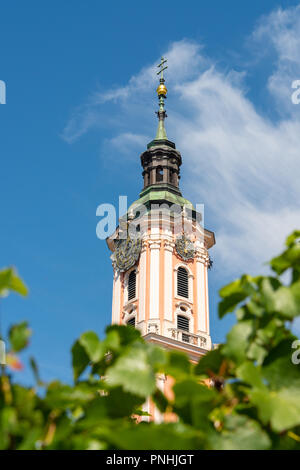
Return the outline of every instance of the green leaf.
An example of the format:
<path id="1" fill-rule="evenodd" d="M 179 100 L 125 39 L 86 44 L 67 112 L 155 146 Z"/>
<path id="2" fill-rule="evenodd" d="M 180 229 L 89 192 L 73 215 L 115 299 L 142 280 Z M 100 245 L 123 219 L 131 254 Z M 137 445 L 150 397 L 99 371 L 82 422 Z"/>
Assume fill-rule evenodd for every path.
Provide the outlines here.
<path id="1" fill-rule="evenodd" d="M 160 412 L 165 413 L 169 404 L 168 400 L 164 394 L 161 390 L 157 388 L 153 394 L 152 393 L 152 398 L 154 403 L 159 410 Z"/>
<path id="2" fill-rule="evenodd" d="M 154 369 L 158 371 L 165 368 L 166 365 L 168 360 L 167 352 L 163 349 L 154 345 L 149 343 L 145 343 L 146 349 L 147 347 L 147 352 L 149 363 Z"/>
<path id="3" fill-rule="evenodd" d="M 149 363 L 146 349 L 143 344 L 138 344 L 125 351 L 124 354 L 119 357 L 113 365 L 108 368 L 106 377 L 107 383 L 111 386 L 122 386 L 124 390 L 133 394 L 146 397 L 154 391 L 155 387 L 155 374 Z"/>
<path id="4" fill-rule="evenodd" d="M 27 287 L 21 278 L 16 274 L 14 270 L 13 271 L 10 281 L 10 285 L 9 288 L 14 291 L 20 294 L 21 295 L 26 296 L 28 293 L 28 289 Z"/>
<path id="5" fill-rule="evenodd" d="M 22 280 L 17 274 L 14 268 L 7 268 L 0 271 L 0 297 L 6 295 L 9 290 L 15 291 L 21 295 L 26 296 L 28 292 L 28 290 L 26 286 Z"/>
<path id="6" fill-rule="evenodd" d="M 268 353 L 267 349 L 259 344 L 258 344 L 256 340 L 250 344 L 250 345 L 247 352 L 247 358 L 251 360 L 254 360 L 260 366 L 263 362 Z"/>
<path id="7" fill-rule="evenodd" d="M 272 282 L 270 278 L 266 278 L 262 281 L 261 288 L 262 297 L 267 312 L 271 313 L 276 312 L 280 313 L 284 318 L 288 319 L 292 319 L 296 316 L 300 314 L 300 300 L 299 287 L 300 283 L 296 283 L 293 289 L 289 287 L 283 286 L 274 289 Z"/>
<path id="8" fill-rule="evenodd" d="M 29 339 L 31 337 L 32 333 L 31 329 L 28 328 L 28 322 L 25 321 L 18 324 L 12 326 L 9 331 L 9 339 L 12 351 L 17 352 L 23 349 L 28 345 Z"/>
<path id="9" fill-rule="evenodd" d="M 239 303 L 248 297 L 248 293 L 242 291 L 241 292 L 237 292 L 232 294 L 231 295 L 224 298 L 219 304 L 218 310 L 219 316 L 221 319 L 226 314 L 231 312 L 236 308 Z"/>
<path id="10" fill-rule="evenodd" d="M 210 439 L 211 448 L 217 450 L 260 450 L 269 449 L 271 446 L 271 441 L 266 432 L 265 433 L 257 422 L 245 416 L 232 415 L 225 418 L 224 425 L 221 433 L 212 435 Z"/>
<path id="11" fill-rule="evenodd" d="M 11 276 L 11 268 L 7 268 L 0 271 L 0 294 L 5 294 L 5 291 L 9 289 L 10 282 Z"/>
<path id="12" fill-rule="evenodd" d="M 90 428 L 94 427 L 99 426 L 100 423 L 103 423 L 104 419 L 107 419 L 108 415 L 107 405 L 104 397 L 99 396 L 92 400 L 85 406 L 84 416 L 78 421 L 77 426 L 80 431 L 86 434 Z"/>
<path id="13" fill-rule="evenodd" d="M 105 344 L 99 340 L 98 336 L 95 332 L 91 331 L 89 331 L 84 333 L 80 336 L 79 341 L 80 345 L 84 348 L 86 353 L 91 361 L 93 362 L 97 362 L 101 360 L 104 356 L 106 351 Z"/>
<path id="14" fill-rule="evenodd" d="M 268 322 L 267 323 L 263 323 L 262 325 L 257 331 L 256 335 L 258 340 L 259 340 L 260 344 L 270 345 L 270 342 L 274 344 L 274 340 L 276 337 L 277 331 L 284 326 L 284 325 L 283 321 L 279 320 L 277 316 L 267 317 L 266 314 L 264 320 Z"/>
<path id="15" fill-rule="evenodd" d="M 118 352 L 120 349 L 121 345 L 120 341 L 120 337 L 117 331 L 115 330 L 108 330 L 107 333 L 105 340 L 104 340 L 107 351 L 114 352 Z"/>
<path id="16" fill-rule="evenodd" d="M 262 371 L 263 376 L 267 381 L 271 390 L 278 390 L 284 388 L 300 388 L 300 366 L 292 363 L 292 355 L 293 351 L 292 347 L 295 337 L 290 334 L 290 337 L 283 340 L 270 352 L 264 361 Z"/>
<path id="17" fill-rule="evenodd" d="M 270 262 L 271 267 L 276 273 L 280 275 L 281 274 L 291 267 L 290 261 L 286 258 L 286 254 L 285 253 L 273 259 Z"/>
<path id="18" fill-rule="evenodd" d="M 249 392 L 249 397 L 252 404 L 256 405 L 260 418 L 264 424 L 270 423 L 272 430 L 279 433 L 287 430 L 299 425 L 300 423 L 300 398 L 298 389 L 290 390 L 284 389 L 278 392 L 258 389 Z"/>
<path id="19" fill-rule="evenodd" d="M 230 312 L 234 310 L 239 303 L 244 300 L 250 295 L 255 294 L 255 289 L 253 284 L 256 283 L 258 278 L 253 278 L 248 275 L 243 275 L 241 279 L 238 279 L 219 290 L 219 294 L 223 299 L 219 304 L 219 317 L 222 318 L 225 314 Z"/>
<path id="20" fill-rule="evenodd" d="M 237 377 L 241 379 L 244 382 L 254 387 L 264 389 L 265 387 L 262 380 L 261 370 L 260 368 L 255 366 L 252 362 L 247 361 L 237 368 L 236 373 Z"/>
<path id="21" fill-rule="evenodd" d="M 104 401 L 108 416 L 111 418 L 116 419 L 130 416 L 135 412 L 136 408 L 141 406 L 144 402 L 144 397 L 124 391 L 121 386 L 110 390 L 107 396 L 104 397 Z"/>
<path id="22" fill-rule="evenodd" d="M 286 239 L 286 243 L 285 241 L 287 247 L 292 247 L 293 244 L 298 241 L 299 243 L 300 237 L 300 230 L 296 230 L 290 234 Z"/>
<path id="23" fill-rule="evenodd" d="M 80 376 L 84 370 L 85 370 L 88 365 L 90 361 L 89 357 L 86 352 L 85 348 L 81 345 L 79 341 L 77 340 L 73 345 L 71 352 L 72 352 L 72 356 L 73 376 L 75 381 L 77 381 Z"/>
<path id="24" fill-rule="evenodd" d="M 260 284 L 260 295 L 261 293 L 260 299 L 263 304 L 264 307 L 267 312 L 274 312 L 275 308 L 275 300 L 274 296 L 275 292 L 274 279 L 269 277 L 264 277 L 266 278 L 263 278 Z"/>
<path id="25" fill-rule="evenodd" d="M 17 413 L 15 408 L 11 407 L 6 407 L 2 409 L 1 418 L 1 427 L 8 433 L 12 433 L 16 430 L 17 426 Z"/>
<path id="26" fill-rule="evenodd" d="M 49 384 L 45 400 L 48 406 L 55 408 L 60 408 L 65 409 L 74 408 L 75 406 L 84 405 L 90 402 L 94 399 L 99 396 L 98 389 L 99 391 L 99 384 L 90 384 L 86 382 L 81 382 L 72 387 L 68 385 L 63 384 L 57 381 L 56 381 Z"/>
<path id="27" fill-rule="evenodd" d="M 277 274 L 281 274 L 290 268 L 299 268 L 300 258 L 300 243 L 295 243 L 297 244 L 292 244 L 289 248 L 280 255 L 276 257 L 271 260 L 270 264 L 272 268 Z"/>
<path id="28" fill-rule="evenodd" d="M 224 359 L 222 352 L 222 348 L 220 345 L 217 349 L 210 351 L 207 353 L 202 357 L 200 359 L 198 363 L 195 368 L 195 373 L 199 375 L 206 375 L 209 377 L 211 376 L 211 372 L 216 375 L 219 371 L 222 363 Z"/>
<path id="29" fill-rule="evenodd" d="M 264 313 L 264 310 L 262 306 L 258 304 L 255 300 L 251 299 L 247 304 L 247 312 L 254 316 L 258 317 L 262 317 Z"/>
<path id="30" fill-rule="evenodd" d="M 35 416 L 35 409 L 37 405 L 41 405 L 41 400 L 37 395 L 34 389 L 25 388 L 19 385 L 15 384 L 13 387 L 14 406 L 18 414 L 22 416 L 23 419 L 27 419 L 32 420 Z M 40 422 L 40 420 L 38 417 L 37 421 Z"/>
<path id="31" fill-rule="evenodd" d="M 212 424 L 209 419 L 209 413 L 216 405 L 219 397 L 215 389 L 207 387 L 206 385 L 200 384 L 196 380 L 189 379 L 175 384 L 173 388 L 175 395 L 174 410 L 184 422 L 204 431 L 211 428 Z"/>
<path id="32" fill-rule="evenodd" d="M 114 324 L 106 328 L 107 337 L 108 337 L 113 333 L 118 336 L 120 346 L 124 346 L 129 345 L 135 342 L 140 339 L 141 339 L 141 335 L 139 331 L 136 329 L 129 326 L 120 325 L 116 325 Z"/>
<path id="33" fill-rule="evenodd" d="M 178 379 L 190 374 L 191 370 L 191 364 L 187 356 L 181 352 L 177 351 L 169 351 L 168 354 L 168 362 L 165 369 L 166 373 Z"/>
<path id="34" fill-rule="evenodd" d="M 288 249 L 286 253 L 286 257 L 290 262 L 292 266 L 293 266 L 300 262 L 300 243 L 297 243 Z"/>
<path id="35" fill-rule="evenodd" d="M 241 288 L 241 279 L 236 279 L 236 280 L 225 286 L 219 290 L 219 293 L 220 297 L 225 298 L 230 296 L 233 294 L 239 293 L 242 291 Z"/>
<path id="36" fill-rule="evenodd" d="M 230 358 L 238 364 L 240 364 L 246 360 L 246 352 L 248 348 L 249 342 L 249 338 L 253 331 L 253 322 L 248 320 L 240 322 L 233 326 L 233 327 L 227 336 L 227 341 L 222 350 L 224 356 Z"/>
<path id="37" fill-rule="evenodd" d="M 300 301 L 299 303 L 300 297 L 297 302 L 297 289 L 296 290 L 296 296 L 292 289 L 287 287 L 281 287 L 276 291 L 274 296 L 275 306 L 275 311 L 280 312 L 283 317 L 291 320 L 295 317 L 300 314 Z M 297 288 L 299 287 L 299 282 L 298 284 Z"/>
<path id="38" fill-rule="evenodd" d="M 184 450 L 201 449 L 205 440 L 203 434 L 189 426 L 182 423 L 167 423 L 157 424 L 141 422 L 140 424 L 132 426 L 126 425 L 120 426 L 112 430 L 107 436 L 111 442 L 113 448 L 132 450 L 173 450 L 177 449 Z"/>
<path id="39" fill-rule="evenodd" d="M 40 378 L 37 364 L 34 358 L 32 357 L 30 357 L 30 364 L 35 380 L 38 385 L 42 385 L 43 383 Z"/>
<path id="40" fill-rule="evenodd" d="M 295 317 L 300 315 L 300 280 L 298 281 L 293 283 L 290 288 L 290 291 L 293 297 L 293 300 L 295 304 L 295 307 L 296 313 L 293 312 Z"/>
<path id="41" fill-rule="evenodd" d="M 17 446 L 17 450 L 35 450 L 36 452 L 36 443 L 42 440 L 43 435 L 44 431 L 42 427 L 43 426 L 37 426 L 32 429 L 27 431 L 21 443 Z"/>
<path id="42" fill-rule="evenodd" d="M 204 385 L 197 382 L 199 381 L 195 378 L 187 379 L 175 384 L 173 388 L 175 395 L 175 407 L 181 407 L 185 405 L 191 403 L 192 398 L 196 398 L 200 402 L 208 402 L 214 398 L 215 398 L 216 394 L 215 390 Z"/>

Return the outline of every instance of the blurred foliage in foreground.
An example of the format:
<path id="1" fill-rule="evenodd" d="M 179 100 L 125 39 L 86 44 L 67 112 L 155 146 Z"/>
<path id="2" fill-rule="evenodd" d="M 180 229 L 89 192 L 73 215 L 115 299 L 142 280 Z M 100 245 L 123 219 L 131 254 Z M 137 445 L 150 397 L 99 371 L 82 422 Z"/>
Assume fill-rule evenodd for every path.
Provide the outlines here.
<path id="1" fill-rule="evenodd" d="M 220 290 L 219 317 L 235 310 L 237 322 L 228 334 L 226 342 L 202 358 L 197 365 L 192 365 L 185 356 L 175 352 L 168 352 L 143 341 L 138 331 L 130 327 L 114 326 L 107 327 L 105 339 L 101 342 L 95 332 L 85 332 L 72 346 L 74 386 L 55 381 L 47 384 L 41 382 L 35 361 L 30 360 L 36 382 L 35 387 L 27 388 L 18 384 L 3 366 L 0 387 L 0 449 L 279 449 L 300 449 L 300 363 L 300 344 L 290 330 L 292 322 L 300 313 L 300 230 L 287 237 L 285 252 L 270 262 L 274 276 L 243 276 Z M 152 422 L 139 422 L 138 416 L 142 414 L 142 405 L 149 395 L 161 412 L 172 412 L 178 416 L 177 422 L 156 424 Z M 23 323 L 11 328 L 8 335 L 11 356 L 26 347 L 30 334 L 27 324 Z M 26 295 L 26 288 L 12 269 L 0 271 L 0 296 L 11 289 Z M 175 378 L 174 400 L 168 400 L 157 387 L 155 377 L 157 373 L 167 374 Z M 283 284 L 279 278 L 288 270 L 291 282 Z M 203 384 L 210 379 L 210 388 Z"/>

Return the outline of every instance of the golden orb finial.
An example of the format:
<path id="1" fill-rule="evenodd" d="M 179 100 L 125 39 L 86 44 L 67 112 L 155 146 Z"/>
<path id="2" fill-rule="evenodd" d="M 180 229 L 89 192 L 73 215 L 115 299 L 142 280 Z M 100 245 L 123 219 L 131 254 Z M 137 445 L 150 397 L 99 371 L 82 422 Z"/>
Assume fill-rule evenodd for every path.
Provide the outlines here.
<path id="1" fill-rule="evenodd" d="M 167 88 L 166 87 L 162 82 L 158 87 L 156 91 L 157 91 L 158 96 L 166 96 L 167 92 Z"/>

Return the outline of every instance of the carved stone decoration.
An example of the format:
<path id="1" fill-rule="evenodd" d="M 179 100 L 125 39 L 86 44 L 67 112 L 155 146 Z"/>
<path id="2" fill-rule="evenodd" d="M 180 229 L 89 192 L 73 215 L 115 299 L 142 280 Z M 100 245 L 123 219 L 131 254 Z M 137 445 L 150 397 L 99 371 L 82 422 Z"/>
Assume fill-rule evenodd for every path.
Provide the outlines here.
<path id="1" fill-rule="evenodd" d="M 189 259 L 193 259 L 195 255 L 195 248 L 194 244 L 190 238 L 183 234 L 183 235 L 176 238 L 175 244 L 176 250 L 178 254 L 183 260 L 188 261 Z"/>
<path id="2" fill-rule="evenodd" d="M 115 240 L 115 250 L 112 256 L 112 260 L 114 265 L 120 272 L 124 272 L 131 268 L 138 260 L 141 252 L 142 244 L 141 240 L 128 237 L 127 239 L 119 239 Z"/>
<path id="3" fill-rule="evenodd" d="M 123 310 L 122 313 L 122 319 L 123 319 L 127 316 L 129 316 L 137 313 L 137 309 L 135 304 L 127 304 L 129 305 L 125 305 Z"/>
<path id="4" fill-rule="evenodd" d="M 148 326 L 148 333 L 154 333 L 158 334 L 159 332 L 159 328 L 157 324 L 155 323 L 149 323 Z"/>

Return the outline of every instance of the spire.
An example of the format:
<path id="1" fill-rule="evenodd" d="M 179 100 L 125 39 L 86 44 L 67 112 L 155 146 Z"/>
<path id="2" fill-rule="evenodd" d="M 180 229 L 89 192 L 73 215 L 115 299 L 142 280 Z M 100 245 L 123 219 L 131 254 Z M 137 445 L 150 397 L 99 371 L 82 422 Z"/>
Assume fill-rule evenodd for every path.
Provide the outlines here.
<path id="1" fill-rule="evenodd" d="M 165 85 L 165 81 L 163 73 L 168 67 L 166 64 L 168 60 L 162 57 L 160 62 L 157 66 L 159 70 L 156 75 L 160 75 L 159 83 L 158 87 L 156 91 L 158 96 L 159 104 L 159 109 L 156 113 L 159 121 L 158 126 L 157 132 L 155 138 L 151 142 L 147 144 L 147 149 L 154 147 L 163 146 L 167 146 L 176 149 L 175 143 L 168 140 L 167 135 L 165 128 L 164 121 L 167 116 L 165 108 L 165 100 L 167 97 L 167 89 Z"/>
<path id="2" fill-rule="evenodd" d="M 167 116 L 164 106 L 164 101 L 166 98 L 167 93 L 167 89 L 165 85 L 164 86 L 165 80 L 163 76 L 163 72 L 169 67 L 166 64 L 167 60 L 162 56 L 160 64 L 158 64 L 159 71 L 157 73 L 160 77 L 159 85 L 156 91 L 158 95 L 159 101 L 159 110 L 157 113 L 159 121 L 157 132 L 155 139 L 155 141 L 160 140 L 167 140 L 167 136 L 164 124 L 164 121 Z"/>

